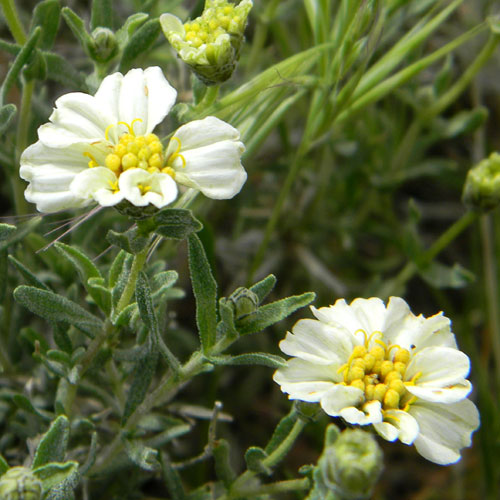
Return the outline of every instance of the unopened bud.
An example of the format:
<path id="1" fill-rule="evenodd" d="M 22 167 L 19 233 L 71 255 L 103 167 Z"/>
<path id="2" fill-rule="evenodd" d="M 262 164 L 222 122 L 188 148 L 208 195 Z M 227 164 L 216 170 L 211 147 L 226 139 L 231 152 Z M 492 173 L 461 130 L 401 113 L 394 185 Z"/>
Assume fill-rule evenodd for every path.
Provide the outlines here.
<path id="1" fill-rule="evenodd" d="M 343 498 L 350 499 L 360 499 L 369 497 L 383 469 L 382 452 L 373 435 L 358 429 L 353 430 L 348 429 L 343 431 L 337 439 L 330 445 L 326 447 L 319 461 L 319 466 L 324 484 Z"/>
<path id="2" fill-rule="evenodd" d="M 0 478 L 0 499 L 5 500 L 40 500 L 42 497 L 42 484 L 40 480 L 34 476 L 31 470 L 24 467 L 19 466 L 11 468 L 4 474 Z"/>
<path id="3" fill-rule="evenodd" d="M 233 305 L 235 315 L 235 319 L 240 319 L 245 316 L 254 312 L 257 310 L 259 304 L 258 297 L 255 293 L 248 289 L 241 286 L 232 293 L 229 298 Z"/>
<path id="4" fill-rule="evenodd" d="M 463 200 L 466 205 L 472 209 L 484 212 L 491 210 L 497 207 L 500 202 L 500 154 L 496 153 L 492 153 L 489 157 L 483 160 L 469 171 L 465 183 L 463 195 Z"/>
<path id="5" fill-rule="evenodd" d="M 206 0 L 204 11 L 200 17 L 184 24 L 176 16 L 169 14 L 164 14 L 159 18 L 165 36 L 183 61 L 189 65 L 199 79 L 207 86 L 221 83 L 230 78 L 236 66 L 240 51 L 248 16 L 253 4 L 252 0 L 243 0 L 237 5 L 224 0 Z"/>
<path id="6" fill-rule="evenodd" d="M 87 47 L 91 57 L 96 61 L 102 63 L 110 61 L 118 52 L 118 46 L 115 35 L 110 29 L 102 27 L 98 27 L 93 30 L 91 37 L 93 43 L 89 43 Z"/>

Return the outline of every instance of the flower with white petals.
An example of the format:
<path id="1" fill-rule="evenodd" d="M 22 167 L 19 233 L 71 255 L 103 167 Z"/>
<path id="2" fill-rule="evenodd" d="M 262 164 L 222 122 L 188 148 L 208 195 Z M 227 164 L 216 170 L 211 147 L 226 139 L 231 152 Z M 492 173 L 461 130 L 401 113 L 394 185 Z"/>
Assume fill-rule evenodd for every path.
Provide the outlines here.
<path id="1" fill-rule="evenodd" d="M 371 425 L 386 440 L 393 441 L 397 439 L 406 444 L 414 444 L 418 452 L 427 459 L 438 464 L 449 464 L 460 460 L 460 449 L 471 445 L 471 434 L 479 425 L 479 415 L 476 407 L 467 397 L 471 390 L 471 384 L 466 378 L 470 369 L 469 358 L 457 348 L 454 335 L 450 329 L 450 320 L 440 313 L 428 318 L 413 315 L 406 302 L 402 298 L 392 297 L 386 306 L 379 298 L 356 299 L 349 305 L 342 298 L 332 306 L 311 310 L 317 319 L 303 319 L 298 321 L 280 344 L 280 348 L 284 353 L 294 357 L 274 373 L 274 379 L 289 398 L 318 403 L 329 416 L 341 417 L 350 424 Z"/>
<path id="2" fill-rule="evenodd" d="M 185 124 L 176 130 L 165 148 L 153 130 L 166 116 L 174 104 L 177 93 L 165 78 L 159 67 L 144 69 L 132 69 L 125 75 L 115 73 L 105 78 L 94 96 L 82 93 L 70 93 L 59 98 L 48 122 L 38 129 L 39 140 L 24 151 L 21 157 L 20 176 L 30 182 L 24 194 L 27 200 L 36 204 L 39 211 L 50 212 L 80 207 L 96 202 L 102 206 L 113 206 L 125 200 L 138 207 L 144 207 L 151 204 L 160 209 L 174 201 L 178 193 L 178 184 L 197 189 L 210 198 L 229 199 L 238 193 L 247 178 L 240 159 L 244 149 L 237 130 L 228 124 L 212 116 Z"/>

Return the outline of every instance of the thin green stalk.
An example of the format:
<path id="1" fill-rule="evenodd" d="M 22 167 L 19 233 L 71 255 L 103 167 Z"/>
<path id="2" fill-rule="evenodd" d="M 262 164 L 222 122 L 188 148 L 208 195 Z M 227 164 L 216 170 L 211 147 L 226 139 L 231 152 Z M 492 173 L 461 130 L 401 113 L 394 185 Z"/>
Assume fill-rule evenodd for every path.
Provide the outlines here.
<path id="1" fill-rule="evenodd" d="M 116 314 L 120 312 L 129 304 L 132 297 L 135 292 L 136 283 L 139 273 L 142 269 L 146 261 L 149 249 L 149 246 L 145 246 L 147 247 L 139 253 L 135 255 L 132 265 L 128 281 L 116 307 Z"/>
<path id="2" fill-rule="evenodd" d="M 449 89 L 433 104 L 423 112 L 422 119 L 426 119 L 429 117 L 433 117 L 438 115 L 458 98 L 461 93 L 466 89 L 482 68 L 495 52 L 500 41 L 500 35 L 493 33 L 489 37 L 488 41 L 476 58 L 450 89 Z"/>
<path id="3" fill-rule="evenodd" d="M 35 84 L 34 80 L 24 83 L 22 90 L 21 107 L 17 130 L 16 146 L 17 150 L 16 159 L 16 165 L 18 165 L 20 156 L 27 146 L 31 111 L 31 103 Z M 24 185 L 17 174 L 11 176 L 11 180 L 14 197 L 16 212 L 19 216 L 28 213 L 28 206 L 24 197 Z"/>
<path id="4" fill-rule="evenodd" d="M 219 93 L 220 85 L 208 86 L 205 93 L 202 99 L 196 107 L 197 111 L 202 111 L 208 108 L 214 104 L 217 99 Z"/>
<path id="5" fill-rule="evenodd" d="M 500 316 L 499 312 L 498 271 L 496 264 L 497 255 L 492 234 L 493 232 L 491 215 L 488 214 L 481 217 L 480 222 L 480 226 L 483 261 L 483 271 L 485 282 L 488 318 L 493 355 L 495 362 L 497 387 L 500 387 Z"/>
<path id="6" fill-rule="evenodd" d="M 219 497 L 218 500 L 228 500 L 232 498 L 253 497 L 264 495 L 277 494 L 310 489 L 311 483 L 308 478 L 304 478 L 300 479 L 296 479 L 281 481 L 274 483 L 261 485 L 254 487 L 250 487 L 246 489 Z"/>
<path id="7" fill-rule="evenodd" d="M 478 219 L 478 212 L 468 211 L 461 218 L 454 222 L 422 256 L 418 263 L 421 267 L 430 264 L 435 257 L 442 251 L 466 229 L 470 225 Z M 407 263 L 405 267 L 401 270 L 395 278 L 387 282 L 380 290 L 379 295 L 384 299 L 388 297 L 401 286 L 403 286 L 408 280 L 412 278 L 419 268 L 416 262 L 411 261 Z"/>
<path id="8" fill-rule="evenodd" d="M 10 31 L 17 44 L 22 45 L 26 42 L 26 35 L 23 27 L 20 22 L 18 14 L 13 0 L 0 0 L 0 5 L 2 6 L 5 18 Z"/>
<path id="9" fill-rule="evenodd" d="M 288 435 L 272 453 L 262 461 L 263 466 L 268 467 L 273 467 L 285 457 L 302 431 L 307 422 L 299 418 L 296 421 L 292 429 Z M 247 470 L 235 480 L 228 495 L 228 498 L 246 496 L 248 495 L 244 487 L 251 478 L 255 476 L 255 472 Z"/>

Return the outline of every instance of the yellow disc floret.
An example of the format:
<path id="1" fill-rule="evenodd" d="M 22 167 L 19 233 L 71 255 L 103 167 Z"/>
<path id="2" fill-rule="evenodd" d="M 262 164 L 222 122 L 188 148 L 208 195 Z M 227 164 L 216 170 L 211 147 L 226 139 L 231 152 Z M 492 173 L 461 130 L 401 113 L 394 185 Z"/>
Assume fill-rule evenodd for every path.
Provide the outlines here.
<path id="1" fill-rule="evenodd" d="M 365 340 L 364 344 L 354 346 L 347 362 L 338 371 L 343 377 L 343 384 L 362 390 L 364 394 L 364 400 L 361 404 L 372 401 L 379 401 L 382 406 L 382 411 L 393 410 L 401 410 L 406 411 L 415 400 L 407 390 L 406 385 L 413 385 L 421 374 L 417 373 L 409 380 L 405 378 L 406 370 L 411 358 L 411 352 L 395 344 L 388 347 L 380 338 L 382 332 L 374 332 L 369 336 L 362 330 Z"/>

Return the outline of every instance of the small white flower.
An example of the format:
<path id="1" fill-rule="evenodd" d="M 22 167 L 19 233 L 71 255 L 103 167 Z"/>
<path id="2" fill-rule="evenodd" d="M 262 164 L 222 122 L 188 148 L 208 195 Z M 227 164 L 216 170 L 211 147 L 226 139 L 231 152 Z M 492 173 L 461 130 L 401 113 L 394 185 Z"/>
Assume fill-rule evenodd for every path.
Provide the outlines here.
<path id="1" fill-rule="evenodd" d="M 159 209 L 176 200 L 179 184 L 197 189 L 207 196 L 216 199 L 230 199 L 240 191 L 247 177 L 240 159 L 244 149 L 237 130 L 228 124 L 214 117 L 193 121 L 182 126 L 175 132 L 165 149 L 153 130 L 166 116 L 174 104 L 177 93 L 165 78 L 160 68 L 151 67 L 145 70 L 133 69 L 125 75 L 115 73 L 105 78 L 94 96 L 82 93 L 70 93 L 59 98 L 48 122 L 38 129 L 39 140 L 24 151 L 21 157 L 20 176 L 30 183 L 25 192 L 26 200 L 36 204 L 39 211 L 50 212 L 80 207 L 96 202 L 102 206 L 112 206 L 126 200 L 136 206 L 156 205 Z"/>
<path id="2" fill-rule="evenodd" d="M 429 318 L 413 315 L 405 300 L 392 296 L 386 306 L 379 298 L 356 299 L 349 305 L 342 299 L 331 306 L 318 309 L 311 308 L 316 319 L 303 319 L 298 321 L 280 344 L 280 348 L 284 353 L 294 357 L 287 362 L 287 366 L 277 370 L 273 377 L 289 398 L 318 403 L 329 416 L 341 417 L 350 424 L 371 425 L 385 439 L 391 441 L 398 439 L 405 444 L 414 444 L 418 452 L 427 459 L 438 464 L 449 464 L 460 460 L 460 449 L 471 445 L 471 434 L 479 425 L 479 415 L 476 407 L 467 397 L 471 390 L 471 384 L 466 378 L 470 369 L 469 358 L 457 348 L 454 335 L 450 329 L 450 320 L 440 313 Z"/>

